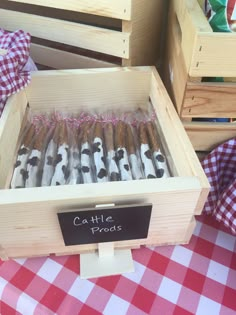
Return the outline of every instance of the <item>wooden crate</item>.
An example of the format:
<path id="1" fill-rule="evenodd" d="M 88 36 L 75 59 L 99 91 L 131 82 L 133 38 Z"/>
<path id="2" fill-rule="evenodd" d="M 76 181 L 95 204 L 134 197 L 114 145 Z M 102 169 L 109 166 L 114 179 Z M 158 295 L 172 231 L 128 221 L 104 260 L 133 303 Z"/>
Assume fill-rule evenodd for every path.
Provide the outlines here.
<path id="1" fill-rule="evenodd" d="M 114 203 L 115 205 L 151 203 L 153 206 L 148 236 L 146 239 L 115 242 L 115 248 L 136 247 L 143 245 L 179 244 L 188 242 L 194 227 L 194 215 L 201 212 L 209 191 L 209 184 L 188 138 L 156 70 L 154 67 L 119 68 L 80 70 L 43 71 L 33 74 L 31 84 L 23 91 L 11 97 L 5 107 L 0 124 L 0 235 L 1 245 L 0 258 L 16 257 L 68 253 L 80 253 L 97 249 L 98 244 L 65 246 L 57 218 L 57 213 L 61 210 L 92 208 L 96 205 Z M 128 182 L 117 182 L 101 183 L 67 186 L 44 187 L 17 189 L 8 189 L 16 152 L 18 135 L 28 107 L 35 113 L 50 112 L 54 109 L 76 113 L 78 109 L 89 108 L 93 110 L 122 108 L 126 109 L 145 108 L 150 100 L 153 105 L 158 118 L 156 122 L 171 172 L 173 177 L 165 179 L 153 179 Z"/>
<path id="2" fill-rule="evenodd" d="M 58 69 L 107 67 L 117 65 L 127 66 L 142 65 L 155 65 L 161 50 L 161 34 L 163 11 L 165 7 L 165 0 L 151 0 L 147 1 L 143 0 L 82 0 L 78 1 L 66 0 L 54 0 L 50 1 L 44 0 L 18 0 L 12 1 L 2 0 L 0 6 L 0 27 L 13 31 L 20 28 L 28 32 L 33 36 L 31 50 L 31 54 L 34 61 L 39 64 L 53 68 Z"/>
<path id="3" fill-rule="evenodd" d="M 236 128 L 235 124 L 224 124 L 189 122 L 194 118 L 201 117 L 216 118 L 231 118 L 236 117 L 236 83 L 225 83 L 203 82 L 203 78 L 208 77 L 236 77 L 236 66 L 235 62 L 236 48 L 236 33 L 214 33 L 211 28 L 197 0 L 171 0 L 168 18 L 168 35 L 165 68 L 165 83 L 180 116 L 184 123 L 188 133 L 196 150 L 201 150 L 208 151 L 220 143 L 236 135 Z"/>

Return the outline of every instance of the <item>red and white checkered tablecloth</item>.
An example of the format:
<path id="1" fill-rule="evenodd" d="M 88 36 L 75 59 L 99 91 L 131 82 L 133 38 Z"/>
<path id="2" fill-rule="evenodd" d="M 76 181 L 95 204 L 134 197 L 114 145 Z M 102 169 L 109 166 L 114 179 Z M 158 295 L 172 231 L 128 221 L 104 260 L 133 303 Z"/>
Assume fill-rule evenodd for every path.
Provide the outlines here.
<path id="1" fill-rule="evenodd" d="M 9 96 L 20 91 L 22 89 L 29 84 L 30 80 L 30 70 L 36 70 L 34 63 L 29 58 L 30 41 L 31 39 L 30 34 L 25 32 L 22 30 L 18 30 L 14 32 L 8 32 L 0 28 L 0 49 L 6 50 L 6 54 L 0 55 L 0 118 L 6 102 Z M 29 60 L 31 65 L 29 68 Z"/>
<path id="2" fill-rule="evenodd" d="M 68 256 L 11 260 L 6 262 L 0 262 L 0 315 L 22 315 L 97 315 L 101 314 L 108 315 L 188 315 L 192 314 L 203 315 L 231 315 L 236 314 L 236 238 L 232 235 L 219 223 L 209 216 L 199 217 L 196 228 L 189 244 L 185 246 L 169 246 L 148 248 L 144 247 L 133 251 L 133 255 L 135 267 L 135 272 L 116 276 L 87 280 L 81 280 L 79 276 L 79 256 Z"/>
<path id="3" fill-rule="evenodd" d="M 202 165 L 211 186 L 211 190 L 206 203 L 204 207 L 204 212 L 211 214 L 219 221 L 224 223 L 226 227 L 228 227 L 235 236 L 236 234 L 236 138 L 233 138 L 218 146 L 214 150 L 208 154 L 202 162 Z"/>

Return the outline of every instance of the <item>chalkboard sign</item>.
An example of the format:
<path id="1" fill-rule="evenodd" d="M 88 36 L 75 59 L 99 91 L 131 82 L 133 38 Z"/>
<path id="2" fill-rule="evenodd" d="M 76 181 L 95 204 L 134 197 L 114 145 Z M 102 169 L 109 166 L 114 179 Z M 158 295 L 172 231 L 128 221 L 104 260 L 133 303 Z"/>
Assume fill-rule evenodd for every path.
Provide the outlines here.
<path id="1" fill-rule="evenodd" d="M 118 206 L 109 208 L 90 209 L 78 211 L 62 212 L 58 213 L 58 217 L 65 244 L 67 246 L 74 245 L 98 243 L 146 238 L 148 233 L 152 207 L 151 203 L 150 204 L 140 205 Z"/>

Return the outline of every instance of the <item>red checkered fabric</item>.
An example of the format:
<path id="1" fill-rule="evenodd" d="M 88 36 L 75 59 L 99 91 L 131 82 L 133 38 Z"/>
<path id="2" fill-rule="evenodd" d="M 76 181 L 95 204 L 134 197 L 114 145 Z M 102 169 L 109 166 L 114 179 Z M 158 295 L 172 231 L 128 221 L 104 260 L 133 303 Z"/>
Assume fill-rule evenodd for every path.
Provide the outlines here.
<path id="1" fill-rule="evenodd" d="M 11 95 L 19 91 L 27 85 L 30 81 L 30 72 L 23 69 L 28 60 L 29 56 L 30 41 L 31 39 L 30 34 L 23 32 L 25 31 L 20 30 L 10 33 L 7 32 L 0 28 L 0 49 L 8 50 L 5 55 L 0 55 L 0 114 L 0 118 L 7 98 Z"/>
<path id="2" fill-rule="evenodd" d="M 115 276 L 82 280 L 79 276 L 79 256 L 68 256 L 9 260 L 5 262 L 0 262 L 0 315 L 7 315 L 209 315 L 236 315 L 236 238 L 220 223 L 210 216 L 201 216 L 198 220 L 194 233 L 189 244 L 184 246 L 143 247 L 132 251 L 134 260 L 135 272 Z"/>
<path id="3" fill-rule="evenodd" d="M 230 228 L 232 233 L 236 235 L 236 138 L 230 140 L 223 144 L 219 146 L 214 150 L 203 160 L 202 165 L 205 172 L 211 185 L 211 190 L 207 201 L 204 208 L 204 212 L 213 215 L 218 221 L 222 221 L 226 226 Z"/>

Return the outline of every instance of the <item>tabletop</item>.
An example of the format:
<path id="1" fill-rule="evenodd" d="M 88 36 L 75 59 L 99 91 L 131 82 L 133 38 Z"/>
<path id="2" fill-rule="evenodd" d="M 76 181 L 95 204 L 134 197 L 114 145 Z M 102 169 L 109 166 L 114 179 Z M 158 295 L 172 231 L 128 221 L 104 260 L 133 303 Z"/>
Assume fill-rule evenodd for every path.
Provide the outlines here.
<path id="1" fill-rule="evenodd" d="M 135 272 L 115 276 L 84 280 L 80 279 L 79 256 L 67 256 L 9 260 L 5 262 L 0 261 L 0 315 L 32 315 L 78 315 L 144 315 L 148 314 L 155 315 L 188 315 L 192 314 L 203 315 L 232 315 L 236 313 L 236 238 L 232 235 L 219 223 L 209 216 L 199 216 L 197 220 L 197 225 L 189 244 L 178 246 L 144 247 L 132 251 L 134 262 Z"/>

